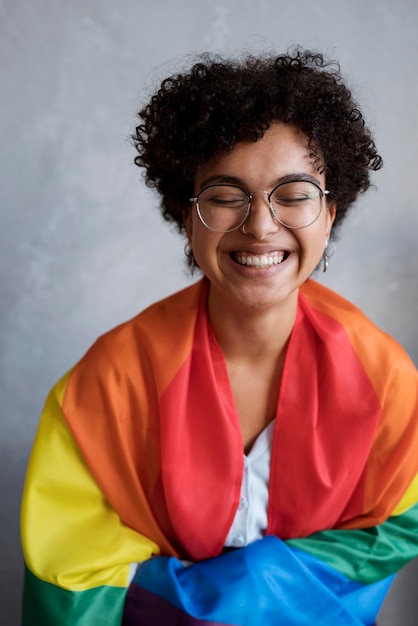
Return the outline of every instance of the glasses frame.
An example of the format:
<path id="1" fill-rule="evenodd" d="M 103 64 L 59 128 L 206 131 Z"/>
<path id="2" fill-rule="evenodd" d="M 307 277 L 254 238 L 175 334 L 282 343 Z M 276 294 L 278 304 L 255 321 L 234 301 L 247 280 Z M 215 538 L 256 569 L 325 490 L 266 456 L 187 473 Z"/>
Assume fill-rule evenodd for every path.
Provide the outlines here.
<path id="1" fill-rule="evenodd" d="M 324 197 L 331 192 L 327 189 L 323 190 L 318 184 L 311 180 L 299 179 L 295 179 L 280 183 L 273 188 L 270 192 L 263 190 L 257 190 L 250 193 L 238 185 L 226 183 L 219 183 L 206 186 L 200 191 L 196 197 L 189 198 L 189 201 L 195 203 L 197 213 L 200 220 L 205 227 L 214 232 L 223 233 L 232 232 L 241 228 L 249 218 L 251 213 L 251 204 L 255 193 L 262 193 L 267 195 L 269 209 L 272 219 L 276 221 L 286 228 L 293 230 L 300 230 L 308 227 L 317 221 L 322 211 L 323 201 Z M 308 182 L 319 190 L 320 198 L 320 209 L 316 217 L 310 223 L 303 226 L 291 226 L 282 221 L 278 216 L 275 211 L 271 201 L 271 197 L 278 188 L 286 184 L 296 182 Z M 243 218 L 238 225 L 226 230 L 218 230 L 208 225 L 203 218 L 200 210 L 199 199 L 204 192 L 213 187 L 231 187 L 240 190 L 248 197 L 248 205 Z"/>

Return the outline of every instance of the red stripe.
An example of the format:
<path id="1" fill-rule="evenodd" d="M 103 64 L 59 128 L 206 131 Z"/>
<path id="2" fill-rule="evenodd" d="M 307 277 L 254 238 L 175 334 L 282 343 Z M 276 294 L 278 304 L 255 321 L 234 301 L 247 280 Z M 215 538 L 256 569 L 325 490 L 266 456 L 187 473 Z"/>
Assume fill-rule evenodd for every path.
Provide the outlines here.
<path id="1" fill-rule="evenodd" d="M 380 403 L 373 387 L 342 326 L 334 320 L 308 307 L 301 298 L 298 318 L 290 344 L 283 374 L 277 421 L 274 436 L 271 466 L 269 511 L 269 532 L 285 538 L 306 536 L 322 529 L 337 526 L 346 519 L 363 513 L 364 470 L 381 413 Z"/>

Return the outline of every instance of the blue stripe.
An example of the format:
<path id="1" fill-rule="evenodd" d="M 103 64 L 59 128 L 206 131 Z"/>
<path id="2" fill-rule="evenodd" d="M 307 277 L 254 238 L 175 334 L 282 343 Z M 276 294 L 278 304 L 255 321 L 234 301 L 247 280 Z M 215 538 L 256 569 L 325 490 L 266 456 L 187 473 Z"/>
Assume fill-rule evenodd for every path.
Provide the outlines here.
<path id="1" fill-rule="evenodd" d="M 225 624 L 252 626 L 276 626 L 279 622 L 291 626 L 311 626 L 316 623 L 325 626 L 361 626 L 374 624 L 376 616 L 392 581 L 393 576 L 370 586 L 352 581 L 333 568 L 305 552 L 293 549 L 277 538 L 270 536 L 241 549 L 229 552 L 219 557 L 186 567 L 177 558 L 157 557 L 145 562 L 138 567 L 132 584 L 155 594 L 195 618 Z M 141 623 L 140 614 L 137 623 Z"/>

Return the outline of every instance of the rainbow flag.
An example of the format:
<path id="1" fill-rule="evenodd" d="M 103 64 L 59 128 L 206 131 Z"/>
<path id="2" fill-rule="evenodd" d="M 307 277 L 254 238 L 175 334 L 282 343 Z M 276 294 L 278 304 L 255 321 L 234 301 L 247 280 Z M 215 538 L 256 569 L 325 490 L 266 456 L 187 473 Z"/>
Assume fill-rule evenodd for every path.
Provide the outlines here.
<path id="1" fill-rule="evenodd" d="M 284 368 L 273 439 L 266 537 L 243 548 L 225 551 L 223 546 L 239 502 L 243 463 L 242 442 L 224 359 L 206 316 L 208 282 L 204 280 L 160 302 L 100 338 L 74 368 L 52 390 L 45 405 L 28 468 L 22 507 L 22 541 L 26 564 L 23 610 L 23 626 L 210 625 L 258 626 L 330 624 L 355 625 L 372 624 L 396 572 L 418 554 L 418 394 L 416 369 L 401 347 L 341 297 L 310 280 L 301 289 L 296 323 L 290 340 Z"/>

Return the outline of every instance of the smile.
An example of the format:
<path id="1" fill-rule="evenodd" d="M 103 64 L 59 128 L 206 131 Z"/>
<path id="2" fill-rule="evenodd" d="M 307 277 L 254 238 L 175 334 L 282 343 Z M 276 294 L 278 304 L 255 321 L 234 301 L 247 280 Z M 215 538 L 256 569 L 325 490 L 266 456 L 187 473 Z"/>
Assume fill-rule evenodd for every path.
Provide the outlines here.
<path id="1" fill-rule="evenodd" d="M 258 255 L 238 252 L 235 252 L 232 256 L 233 260 L 242 265 L 259 268 L 264 268 L 280 264 L 289 256 L 288 252 L 273 253 L 268 255 L 262 254 Z"/>

